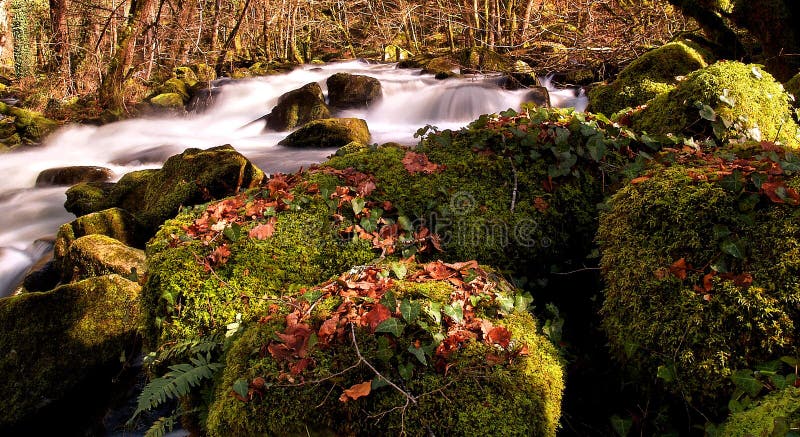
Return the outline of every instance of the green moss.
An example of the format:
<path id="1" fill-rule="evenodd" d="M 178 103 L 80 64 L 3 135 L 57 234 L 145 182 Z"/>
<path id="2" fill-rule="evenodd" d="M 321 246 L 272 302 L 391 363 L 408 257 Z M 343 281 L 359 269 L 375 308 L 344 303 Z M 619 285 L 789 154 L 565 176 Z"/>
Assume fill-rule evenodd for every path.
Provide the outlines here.
<path id="1" fill-rule="evenodd" d="M 672 90 L 678 81 L 677 77 L 686 75 L 707 65 L 703 57 L 697 50 L 682 42 L 673 42 L 650 51 L 635 60 L 620 72 L 619 76 L 611 83 L 607 85 L 600 85 L 593 87 L 589 94 L 590 104 L 592 112 L 600 112 L 610 115 L 625 108 L 642 105 L 658 95 Z"/>
<path id="2" fill-rule="evenodd" d="M 800 425 L 800 388 L 789 387 L 765 397 L 749 408 L 744 411 L 732 414 L 718 429 L 717 435 L 732 437 L 763 436 L 780 436 L 787 435 L 789 429 L 796 430 Z"/>
<path id="3" fill-rule="evenodd" d="M 654 134 L 714 135 L 720 140 L 747 138 L 779 141 L 794 148 L 798 143 L 798 127 L 790 113 L 787 93 L 783 92 L 783 87 L 757 65 L 747 65 L 737 62 L 723 61 L 692 73 L 673 90 L 654 98 L 642 112 L 633 114 L 632 119 L 634 129 Z M 696 102 L 711 108 L 717 121 L 716 126 L 701 117 Z"/>
<path id="4" fill-rule="evenodd" d="M 790 94 L 794 97 L 794 102 L 796 106 L 799 98 L 800 100 L 800 73 L 798 73 L 785 83 L 784 84 L 784 88 L 786 92 Z"/>
<path id="5" fill-rule="evenodd" d="M 7 105 L 4 103 L 0 102 L 0 114 L 9 116 L 13 118 L 17 134 L 22 138 L 32 142 L 39 142 L 48 134 L 60 126 L 57 122 L 44 117 L 41 113 L 21 108 Z"/>
<path id="6" fill-rule="evenodd" d="M 304 435 L 308 431 L 325 435 L 365 435 L 406 433 L 410 435 L 521 435 L 554 436 L 558 425 L 563 384 L 562 369 L 553 346 L 537 332 L 535 321 L 528 312 L 499 316 L 496 302 L 486 302 L 479 309 L 493 324 L 508 327 L 515 347 L 527 346 L 528 354 L 497 364 L 487 363 L 487 354 L 497 353 L 495 349 L 473 340 L 468 341 L 448 358 L 446 372 L 429 362 L 409 361 L 413 373 L 403 378 L 398 371 L 396 359 L 417 340 L 430 341 L 421 332 L 408 328 L 398 337 L 370 334 L 367 329 L 356 328 L 356 339 L 361 354 L 384 376 L 419 398 L 405 409 L 405 396 L 389 386 L 374 389 L 368 396 L 345 403 L 337 400 L 344 388 L 375 378 L 375 374 L 365 366 L 350 368 L 358 359 L 352 341 L 335 342 L 327 349 L 316 348 L 309 354 L 314 364 L 292 383 L 280 379 L 281 367 L 269 354 L 262 354 L 257 351 L 274 339 L 275 333 L 285 329 L 283 317 L 275 316 L 271 321 L 250 326 L 234 344 L 228 355 L 226 369 L 217 386 L 217 397 L 209 413 L 207 425 L 209 435 Z M 229 394 L 236 380 L 250 381 L 261 376 L 271 385 L 262 396 L 255 396 L 250 402 L 242 402 Z M 392 290 L 398 299 L 427 295 L 431 289 L 417 290 L 422 284 L 400 281 Z M 313 311 L 310 323 L 314 326 L 326 317 L 324 312 Z M 429 301 L 421 300 L 423 307 L 430 302 L 447 303 L 448 292 L 440 299 L 438 294 Z M 442 281 L 436 286 L 453 291 L 452 285 Z"/>
<path id="7" fill-rule="evenodd" d="M 216 72 L 214 68 L 204 63 L 197 63 L 199 64 L 194 64 L 190 67 L 195 74 L 198 81 L 201 82 L 211 82 L 217 78 Z"/>
<path id="8" fill-rule="evenodd" d="M 166 108 L 182 108 L 184 105 L 184 98 L 180 94 L 172 92 L 159 94 L 149 100 L 153 105 Z"/>
<path id="9" fill-rule="evenodd" d="M 688 164 L 653 169 L 648 180 L 622 188 L 609 200 L 609 211 L 602 215 L 597 236 L 602 252 L 602 264 L 606 286 L 602 310 L 603 324 L 615 356 L 633 368 L 640 381 L 654 381 L 657 374 L 666 376 L 661 382 L 674 392 L 690 398 L 693 406 L 706 411 L 717 412 L 723 409 L 733 387 L 730 377 L 735 369 L 747 369 L 782 356 L 797 354 L 797 327 L 800 322 L 800 281 L 800 228 L 796 206 L 771 202 L 753 187 L 733 180 L 737 174 L 714 181 L 722 163 L 741 158 L 743 162 L 758 162 L 754 156 L 771 162 L 764 152 L 730 149 L 718 152 L 728 157 L 704 166 Z M 786 177 L 786 187 L 796 186 L 797 176 Z"/>
<path id="10" fill-rule="evenodd" d="M 320 86 L 316 82 L 307 84 L 300 88 L 286 93 L 279 98 L 277 104 L 266 118 L 266 124 L 268 128 L 277 131 L 284 131 L 293 129 L 304 125 L 310 121 L 329 118 L 331 114 L 329 109 L 325 103 L 324 96 Z"/>
<path id="11" fill-rule="evenodd" d="M 66 200 L 64 206 L 66 210 L 80 217 L 87 214 L 104 210 L 111 207 L 111 201 L 108 196 L 115 184 L 106 182 L 86 182 L 77 184 L 66 191 Z"/>
<path id="12" fill-rule="evenodd" d="M 178 67 L 173 70 L 173 76 L 178 80 L 184 83 L 184 86 L 190 88 L 195 86 L 198 82 L 198 78 L 195 72 L 192 67 L 182 66 L 183 67 Z M 199 65 L 205 65 L 204 63 Z"/>
<path id="13" fill-rule="evenodd" d="M 65 280 L 69 282 L 95 276 L 100 276 L 112 274 L 117 274 L 127 277 L 133 273 L 146 274 L 145 257 L 144 252 L 139 249 L 132 248 L 113 238 L 99 234 L 90 234 L 76 239 L 69 247 L 62 274 Z"/>
<path id="14" fill-rule="evenodd" d="M 341 147 L 353 142 L 359 142 L 363 144 L 369 144 L 371 137 L 367 124 L 363 119 L 353 118 L 328 118 L 311 121 L 279 142 L 280 145 L 291 147 L 318 147 L 322 148 L 335 147 Z"/>
<path id="15" fill-rule="evenodd" d="M 139 311 L 138 301 L 139 285 L 115 275 L 94 278 L 60 287 L 52 291 L 43 293 L 28 293 L 18 296 L 0 299 L 0 325 L 6 334 L 0 337 L 0 369 L 4 376 L 0 383 L 0 395 L 9 402 L 0 418 L 0 430 L 33 418 L 49 407 L 67 399 L 78 400 L 87 410 L 93 401 L 87 395 L 95 393 L 95 386 L 102 386 L 118 374 L 122 366 L 119 359 L 122 354 L 135 352 L 134 342 Z"/>
<path id="16" fill-rule="evenodd" d="M 185 82 L 180 79 L 174 77 L 169 79 L 161 86 L 160 91 L 163 94 L 178 94 L 183 101 L 188 101 L 189 97 L 189 88 Z"/>
<path id="17" fill-rule="evenodd" d="M 191 224 L 199 211 L 189 211 L 166 223 L 148 245 L 149 276 L 145 286 L 146 324 L 150 339 L 154 343 L 179 338 L 194 338 L 223 328 L 234 320 L 237 313 L 242 313 L 245 320 L 256 319 L 272 301 L 262 299 L 278 296 L 290 288 L 309 286 L 353 265 L 363 264 L 375 257 L 370 243 L 363 240 L 343 240 L 332 224 L 330 211 L 325 203 L 318 199 L 299 211 L 279 213 L 273 237 L 263 240 L 245 237 L 229 244 L 232 255 L 224 266 L 218 266 L 214 272 L 204 270 L 203 261 L 213 250 L 199 241 L 176 245 L 175 236 L 186 235 L 182 227 Z"/>

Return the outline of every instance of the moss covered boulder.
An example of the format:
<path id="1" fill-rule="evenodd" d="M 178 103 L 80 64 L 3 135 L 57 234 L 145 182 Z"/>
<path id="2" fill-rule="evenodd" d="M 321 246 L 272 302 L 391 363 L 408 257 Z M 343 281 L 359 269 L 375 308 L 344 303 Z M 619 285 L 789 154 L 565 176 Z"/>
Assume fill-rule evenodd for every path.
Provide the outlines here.
<path id="1" fill-rule="evenodd" d="M 552 344 L 537 332 L 537 323 L 526 310 L 527 301 L 506 282 L 472 262 L 452 264 L 436 262 L 425 265 L 403 264 L 393 270 L 389 267 L 359 267 L 302 294 L 284 297 L 286 304 L 275 305 L 259 323 L 248 326 L 232 346 L 206 422 L 209 436 L 244 435 L 301 435 L 307 431 L 343 435 L 407 434 L 414 435 L 485 435 L 554 436 L 558 427 L 563 379 L 561 363 Z"/>
<path id="2" fill-rule="evenodd" d="M 655 168 L 620 190 L 609 200 L 607 213 L 602 214 L 597 239 L 601 248 L 603 274 L 607 285 L 602 309 L 603 325 L 613 352 L 620 361 L 629 365 L 644 385 L 658 377 L 659 384 L 691 401 L 694 407 L 710 415 L 724 410 L 734 388 L 732 377 L 738 369 L 749 369 L 784 356 L 797 356 L 800 319 L 800 223 L 800 179 L 794 170 L 800 162 L 797 155 L 769 142 L 726 147 L 722 149 L 670 151 L 663 158 L 671 165 Z"/>
<path id="3" fill-rule="evenodd" d="M 60 428 L 64 434 L 70 425 L 69 414 L 89 415 L 96 401 L 106 397 L 110 389 L 110 383 L 123 367 L 119 357 L 129 357 L 137 353 L 136 341 L 139 311 L 138 298 L 141 286 L 116 275 L 93 278 L 60 287 L 46 293 L 28 293 L 0 300 L 0 321 L 4 334 L 0 339 L 0 369 L 4 376 L 0 383 L 0 394 L 8 403 L 0 419 L 0 430 L 7 435 L 30 434 L 47 427 Z"/>
<path id="4" fill-rule="evenodd" d="M 15 146 L 24 143 L 40 143 L 46 135 L 53 131 L 59 126 L 58 122 L 47 118 L 37 112 L 13 106 L 0 102 L 0 114 L 10 118 L 13 122 L 16 133 L 7 138 L 9 146 Z M 19 140 L 17 142 L 12 139 L 15 134 Z"/>
<path id="5" fill-rule="evenodd" d="M 311 121 L 315 120 L 329 118 L 331 116 L 330 111 L 325 102 L 321 87 L 316 83 L 310 83 L 298 89 L 286 93 L 279 97 L 277 104 L 266 117 L 266 124 L 267 128 L 277 131 L 286 131 L 302 126 Z"/>
<path id="6" fill-rule="evenodd" d="M 279 145 L 290 147 L 317 147 L 321 148 L 336 147 L 341 147 L 353 142 L 358 142 L 365 144 L 370 143 L 371 137 L 366 121 L 356 118 L 328 118 L 310 122 L 280 141 Z"/>
<path id="7" fill-rule="evenodd" d="M 368 76 L 350 74 L 348 73 L 337 73 L 327 79 L 326 83 L 328 90 L 329 105 L 333 108 L 341 110 L 346 109 L 367 107 L 377 102 L 382 97 L 382 88 L 379 80 Z"/>
<path id="8" fill-rule="evenodd" d="M 90 234 L 76 239 L 69 247 L 66 257 L 63 261 L 62 281 L 67 282 L 72 282 L 90 277 L 117 274 L 127 278 L 137 280 L 138 275 L 146 273 L 146 262 L 145 255 L 143 250 L 130 247 L 116 239 L 100 234 Z"/>
<path id="9" fill-rule="evenodd" d="M 40 172 L 36 179 L 35 186 L 40 187 L 66 185 L 70 186 L 83 182 L 99 182 L 108 181 L 113 177 L 113 173 L 109 168 L 94 166 L 72 166 L 68 167 L 61 167 L 48 169 Z"/>
<path id="10" fill-rule="evenodd" d="M 257 186 L 264 177 L 264 173 L 230 146 L 226 145 L 205 150 L 195 149 L 188 149 L 181 154 L 170 157 L 160 170 L 146 170 L 128 173 L 112 186 L 84 184 L 79 185 L 68 190 L 65 206 L 69 211 L 77 214 L 97 211 L 113 207 L 119 207 L 133 214 L 142 224 L 147 236 L 152 235 L 160 224 L 167 219 L 175 216 L 180 207 L 202 203 L 212 198 L 222 198 L 236 193 L 242 189 Z"/>
<path id="11" fill-rule="evenodd" d="M 155 96 L 150 99 L 151 104 L 157 107 L 168 109 L 180 109 L 184 107 L 185 101 L 182 95 L 178 93 L 171 92 L 167 93 L 162 93 Z"/>
<path id="12" fill-rule="evenodd" d="M 670 92 L 661 94 L 648 103 L 647 107 L 631 115 L 632 126 L 636 130 L 661 135 L 671 133 L 675 134 L 713 136 L 719 141 L 747 139 L 777 141 L 792 147 L 798 145 L 798 127 L 791 113 L 788 98 L 781 85 L 757 65 L 730 61 L 722 61 L 691 73 Z"/>
<path id="13" fill-rule="evenodd" d="M 740 412 L 734 413 L 717 429 L 716 436 L 738 437 L 761 436 L 791 436 L 790 431 L 796 431 L 800 426 L 800 387 L 788 387 L 767 396 L 745 410 Z"/>
<path id="14" fill-rule="evenodd" d="M 682 42 L 673 42 L 647 52 L 622 70 L 616 79 L 608 85 L 598 85 L 593 87 L 589 93 L 590 110 L 610 115 L 626 108 L 630 108 L 645 104 L 658 95 L 674 89 L 680 78 L 696 70 L 706 67 L 707 63 L 702 54 L 692 47 Z"/>

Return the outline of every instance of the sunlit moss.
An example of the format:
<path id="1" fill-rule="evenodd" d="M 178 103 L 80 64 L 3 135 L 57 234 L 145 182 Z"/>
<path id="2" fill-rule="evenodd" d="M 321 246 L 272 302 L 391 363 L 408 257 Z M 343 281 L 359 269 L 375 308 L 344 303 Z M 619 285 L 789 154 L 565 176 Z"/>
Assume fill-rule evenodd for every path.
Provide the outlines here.
<path id="1" fill-rule="evenodd" d="M 744 411 L 732 414 L 719 428 L 716 435 L 730 437 L 767 436 L 785 435 L 780 431 L 786 432 L 800 428 L 800 388 L 789 387 L 769 395 L 760 400 L 754 405 Z"/>

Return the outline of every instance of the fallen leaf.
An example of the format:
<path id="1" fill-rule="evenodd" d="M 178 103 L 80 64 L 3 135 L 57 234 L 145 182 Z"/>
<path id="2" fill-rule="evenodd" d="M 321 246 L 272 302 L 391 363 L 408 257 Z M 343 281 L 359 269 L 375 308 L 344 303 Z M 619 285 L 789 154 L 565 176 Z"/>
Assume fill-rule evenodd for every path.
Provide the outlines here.
<path id="1" fill-rule="evenodd" d="M 363 316 L 362 321 L 363 324 L 369 327 L 371 332 L 375 332 L 375 329 L 384 321 L 391 317 L 391 311 L 385 306 L 379 303 L 378 303 L 373 306 L 373 308 Z"/>
<path id="2" fill-rule="evenodd" d="M 689 267 L 686 262 L 685 258 L 681 258 L 672 264 L 669 269 L 672 274 L 681 280 L 685 280 L 687 276 L 687 270 Z"/>
<path id="3" fill-rule="evenodd" d="M 259 225 L 250 230 L 249 234 L 248 234 L 251 238 L 255 238 L 259 240 L 264 240 L 271 237 L 275 231 L 275 226 L 277 222 L 277 217 L 271 217 L 267 223 Z"/>
<path id="4" fill-rule="evenodd" d="M 420 173 L 431 174 L 442 171 L 444 167 L 440 165 L 431 162 L 424 153 L 417 153 L 412 151 L 408 151 L 402 161 L 405 168 L 410 174 Z"/>
<path id="5" fill-rule="evenodd" d="M 347 402 L 350 400 L 355 400 L 361 397 L 367 396 L 370 394 L 372 382 L 370 381 L 366 381 L 359 384 L 356 384 L 347 389 L 345 389 L 339 399 L 342 402 Z"/>
<path id="6" fill-rule="evenodd" d="M 489 344 L 495 344 L 500 345 L 503 349 L 508 348 L 511 339 L 511 335 L 510 331 L 506 328 L 501 326 L 496 326 L 490 330 L 486 336 L 486 342 Z"/>
<path id="7" fill-rule="evenodd" d="M 630 181 L 631 184 L 638 184 L 650 179 L 653 176 L 646 175 L 648 176 L 643 176 L 635 178 Z"/>
<path id="8" fill-rule="evenodd" d="M 541 197 L 536 197 L 534 200 L 534 206 L 539 212 L 544 213 L 549 208 L 549 204 Z"/>

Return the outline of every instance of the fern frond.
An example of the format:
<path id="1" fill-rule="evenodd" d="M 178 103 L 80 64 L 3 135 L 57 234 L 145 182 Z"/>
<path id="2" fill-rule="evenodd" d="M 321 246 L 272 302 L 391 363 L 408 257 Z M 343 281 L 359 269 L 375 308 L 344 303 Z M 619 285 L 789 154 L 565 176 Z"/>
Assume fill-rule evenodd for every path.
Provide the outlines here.
<path id="1" fill-rule="evenodd" d="M 144 437 L 164 437 L 167 433 L 172 431 L 177 421 L 177 410 L 176 413 L 169 417 L 161 417 L 157 419 L 149 429 L 145 433 Z"/>
<path id="2" fill-rule="evenodd" d="M 203 380 L 211 379 L 216 371 L 225 366 L 221 363 L 211 362 L 210 353 L 205 356 L 199 354 L 194 358 L 190 359 L 191 363 L 185 363 L 169 366 L 170 371 L 162 377 L 153 380 L 145 386 L 138 398 L 137 407 L 131 420 L 144 411 L 160 406 L 168 400 L 187 395 L 193 387 L 199 386 Z"/>

